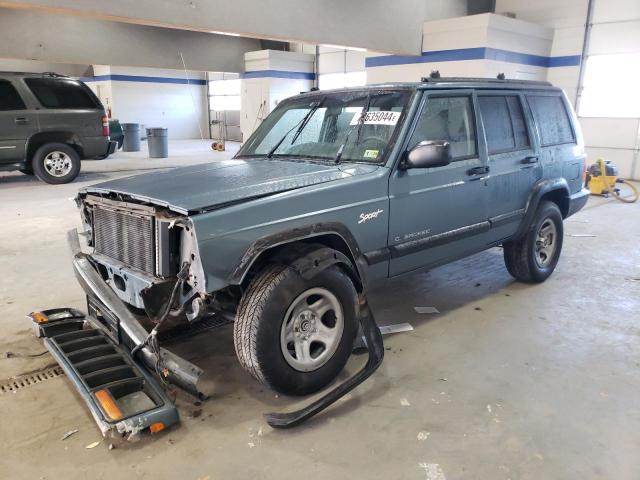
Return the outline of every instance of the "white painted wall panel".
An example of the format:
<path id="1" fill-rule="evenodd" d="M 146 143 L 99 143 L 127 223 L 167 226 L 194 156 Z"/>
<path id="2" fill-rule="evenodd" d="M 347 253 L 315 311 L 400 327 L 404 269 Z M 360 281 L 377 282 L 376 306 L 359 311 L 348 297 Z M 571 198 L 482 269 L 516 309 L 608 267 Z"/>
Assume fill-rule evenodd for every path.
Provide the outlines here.
<path id="1" fill-rule="evenodd" d="M 640 52 L 640 19 L 632 21 L 627 21 L 615 23 L 597 24 L 592 28 L 589 46 L 589 55 L 628 53 Z"/>
<path id="2" fill-rule="evenodd" d="M 627 21 L 630 19 L 640 19 L 640 2 L 637 0 L 599 0 L 594 3 L 593 19 L 596 23 L 607 22 L 616 22 Z"/>
<path id="3" fill-rule="evenodd" d="M 205 85 L 194 85 L 152 82 L 109 80 L 88 83 L 106 107 L 111 109 L 112 118 L 117 118 L 123 123 L 141 123 L 147 128 L 158 127 L 168 128 L 169 139 L 185 139 L 200 138 L 202 131 L 203 137 L 208 138 L 208 122 L 206 90 Z M 93 69 L 95 75 L 129 75 L 135 77 L 157 77 L 182 80 L 186 78 L 184 71 L 167 69 L 153 69 L 142 67 L 130 67 L 95 65 Z M 205 80 L 205 73 L 190 71 L 186 72 L 190 80 Z"/>
<path id="4" fill-rule="evenodd" d="M 640 123 L 640 119 L 627 118 L 623 119 L 619 118 L 591 118 L 581 117 L 580 121 L 586 141 L 587 145 L 591 147 L 605 147 L 634 149 Z"/>

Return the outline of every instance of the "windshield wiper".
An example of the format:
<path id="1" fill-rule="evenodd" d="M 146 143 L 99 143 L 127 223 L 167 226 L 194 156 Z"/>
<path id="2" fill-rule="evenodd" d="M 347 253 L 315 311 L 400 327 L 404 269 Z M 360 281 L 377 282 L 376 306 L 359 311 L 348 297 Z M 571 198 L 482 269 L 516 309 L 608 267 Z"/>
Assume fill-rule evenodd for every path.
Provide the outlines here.
<path id="1" fill-rule="evenodd" d="M 360 136 L 361 128 L 364 123 L 367 114 L 370 108 L 371 102 L 371 97 L 370 92 L 367 96 L 367 103 L 363 108 L 360 114 L 357 124 L 351 127 L 346 136 L 344 142 L 340 146 L 338 150 L 334 159 L 334 163 L 337 164 L 339 163 L 343 153 L 344 148 L 345 148 L 350 136 L 354 129 L 357 129 L 357 133 L 356 146 L 360 140 Z"/>
<path id="2" fill-rule="evenodd" d="M 286 132 L 284 136 L 273 146 L 267 154 L 267 158 L 271 158 L 275 152 L 280 146 L 291 132 L 297 127 L 296 133 L 294 135 L 290 143 L 292 146 L 307 125 L 313 115 L 323 104 L 326 99 L 326 96 L 321 99 L 321 102 L 316 102 L 307 113 L 299 122 Z"/>

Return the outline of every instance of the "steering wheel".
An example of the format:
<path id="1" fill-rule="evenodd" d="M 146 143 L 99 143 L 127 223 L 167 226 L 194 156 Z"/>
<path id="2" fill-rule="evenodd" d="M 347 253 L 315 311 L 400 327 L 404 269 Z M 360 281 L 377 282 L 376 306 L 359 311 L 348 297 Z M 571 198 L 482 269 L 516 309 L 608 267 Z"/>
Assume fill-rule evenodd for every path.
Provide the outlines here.
<path id="1" fill-rule="evenodd" d="M 358 144 L 352 145 L 351 150 L 353 156 L 354 153 L 356 157 L 364 157 L 365 152 L 368 150 L 378 150 L 377 155 L 373 159 L 381 157 L 384 152 L 386 145 L 387 141 L 381 137 L 370 135 L 370 136 L 362 138 Z"/>
<path id="2" fill-rule="evenodd" d="M 372 136 L 365 137 L 361 139 L 358 145 L 364 144 L 370 142 L 374 142 L 374 141 L 379 143 L 383 145 L 382 146 L 386 145 L 387 141 L 387 140 L 381 137 L 370 135 Z"/>

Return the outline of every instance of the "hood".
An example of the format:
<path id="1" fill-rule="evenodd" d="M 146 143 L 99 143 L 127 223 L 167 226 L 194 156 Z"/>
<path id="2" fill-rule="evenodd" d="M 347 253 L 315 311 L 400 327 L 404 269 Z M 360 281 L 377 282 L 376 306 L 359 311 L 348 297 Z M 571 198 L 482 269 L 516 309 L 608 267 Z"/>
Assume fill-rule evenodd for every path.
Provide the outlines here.
<path id="1" fill-rule="evenodd" d="M 191 212 L 212 209 L 220 206 L 332 181 L 373 171 L 380 167 L 373 165 L 325 165 L 299 161 L 265 160 L 229 160 L 137 175 L 109 181 L 81 189 L 80 193 L 96 193 L 100 194 L 113 193 L 123 194 L 135 199 L 166 207 L 179 213 L 187 214 Z"/>

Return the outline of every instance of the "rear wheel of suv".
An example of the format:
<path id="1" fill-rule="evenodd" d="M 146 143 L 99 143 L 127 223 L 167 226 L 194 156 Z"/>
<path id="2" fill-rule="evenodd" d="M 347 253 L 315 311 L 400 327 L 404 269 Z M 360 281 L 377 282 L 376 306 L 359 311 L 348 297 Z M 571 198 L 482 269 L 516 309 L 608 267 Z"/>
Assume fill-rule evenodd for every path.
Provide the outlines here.
<path id="1" fill-rule="evenodd" d="M 563 241 L 563 221 L 561 212 L 555 203 L 548 201 L 542 201 L 538 208 L 530 228 L 518 241 L 504 243 L 504 258 L 506 266 L 510 274 L 519 281 L 529 283 L 537 283 L 545 281 L 554 270 L 560 257 Z"/>
<path id="2" fill-rule="evenodd" d="M 62 184 L 71 182 L 76 178 L 80 170 L 81 163 L 79 155 L 71 146 L 61 143 L 50 143 L 42 146 L 36 151 L 32 160 L 32 167 L 35 174 L 40 180 L 50 184 Z"/>
<path id="3" fill-rule="evenodd" d="M 237 356 L 242 366 L 258 380 L 278 392 L 289 395 L 306 395 L 317 391 L 330 383 L 341 371 L 349 358 L 358 329 L 357 312 L 357 292 L 349 277 L 338 267 L 330 267 L 320 272 L 311 279 L 303 279 L 296 271 L 285 265 L 273 264 L 264 268 L 253 280 L 240 301 L 234 326 L 234 343 Z"/>

